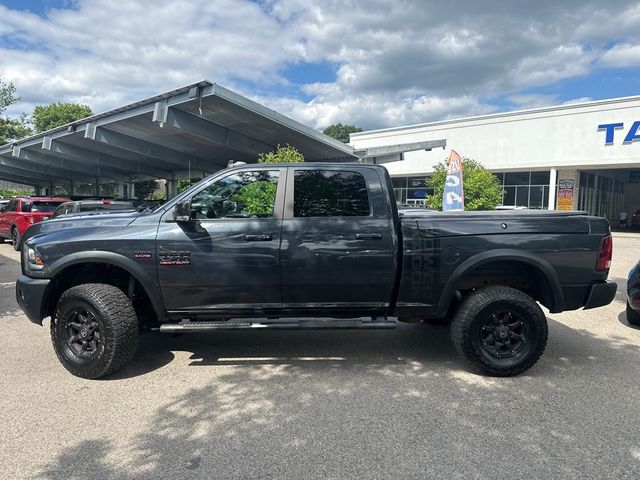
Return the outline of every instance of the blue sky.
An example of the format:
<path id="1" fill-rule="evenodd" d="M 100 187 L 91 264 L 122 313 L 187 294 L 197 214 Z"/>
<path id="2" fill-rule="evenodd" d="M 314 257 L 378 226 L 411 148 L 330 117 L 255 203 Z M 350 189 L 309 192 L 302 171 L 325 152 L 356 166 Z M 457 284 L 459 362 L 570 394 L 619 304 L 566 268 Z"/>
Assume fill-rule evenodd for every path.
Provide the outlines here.
<path id="1" fill-rule="evenodd" d="M 317 2 L 301 0 L 156 0 L 152 2 L 117 0 L 0 0 L 0 79 L 14 83 L 22 100 L 5 112 L 12 116 L 31 112 L 35 105 L 59 101 L 85 102 L 98 112 L 206 78 L 229 87 L 318 129 L 337 122 L 356 124 L 366 129 L 411 124 L 456 117 L 640 94 L 640 4 L 631 1 L 611 0 L 605 4 L 594 0 L 507 2 L 460 0 L 449 3 L 423 0 L 326 0 Z"/>

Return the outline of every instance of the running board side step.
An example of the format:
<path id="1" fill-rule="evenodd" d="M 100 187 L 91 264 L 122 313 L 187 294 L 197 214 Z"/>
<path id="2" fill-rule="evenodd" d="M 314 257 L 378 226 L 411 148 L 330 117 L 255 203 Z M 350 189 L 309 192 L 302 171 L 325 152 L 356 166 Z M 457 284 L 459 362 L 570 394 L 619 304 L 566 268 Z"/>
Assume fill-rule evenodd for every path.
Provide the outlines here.
<path id="1" fill-rule="evenodd" d="M 262 329 L 299 330 L 299 329 L 320 330 L 365 329 L 392 329 L 397 327 L 397 321 L 380 317 L 369 319 L 352 319 L 342 320 L 338 319 L 324 320 L 264 320 L 260 321 L 248 320 L 198 321 L 192 321 L 184 320 L 179 323 L 170 323 L 161 325 L 159 331 L 165 333 L 180 333 L 206 331 L 221 330 Z"/>

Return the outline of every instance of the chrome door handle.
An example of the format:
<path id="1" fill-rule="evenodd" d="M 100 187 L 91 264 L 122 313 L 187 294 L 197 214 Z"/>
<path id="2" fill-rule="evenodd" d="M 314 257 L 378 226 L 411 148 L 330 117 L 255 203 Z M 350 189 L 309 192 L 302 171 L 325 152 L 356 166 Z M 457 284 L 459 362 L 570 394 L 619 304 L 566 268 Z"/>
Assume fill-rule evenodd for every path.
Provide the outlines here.
<path id="1" fill-rule="evenodd" d="M 245 241 L 271 241 L 273 237 L 272 236 L 271 234 L 244 234 L 243 236 Z"/>
<path id="2" fill-rule="evenodd" d="M 380 233 L 371 233 L 369 234 L 357 234 L 356 233 L 355 238 L 361 240 L 367 239 L 374 240 L 378 240 L 382 239 L 382 234 Z"/>

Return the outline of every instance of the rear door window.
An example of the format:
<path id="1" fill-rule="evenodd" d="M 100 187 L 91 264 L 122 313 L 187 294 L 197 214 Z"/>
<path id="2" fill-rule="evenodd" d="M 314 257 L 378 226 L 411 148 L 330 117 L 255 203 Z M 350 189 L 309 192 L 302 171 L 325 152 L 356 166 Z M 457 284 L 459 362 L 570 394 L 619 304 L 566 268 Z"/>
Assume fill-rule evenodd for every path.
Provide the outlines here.
<path id="1" fill-rule="evenodd" d="M 22 207 L 22 212 L 52 213 L 62 202 L 34 201 L 32 202 L 25 202 Z"/>
<path id="2" fill-rule="evenodd" d="M 309 217 L 370 216 L 370 205 L 366 181 L 360 173 L 344 171 L 318 170 L 296 170 L 294 176 L 294 217 Z"/>

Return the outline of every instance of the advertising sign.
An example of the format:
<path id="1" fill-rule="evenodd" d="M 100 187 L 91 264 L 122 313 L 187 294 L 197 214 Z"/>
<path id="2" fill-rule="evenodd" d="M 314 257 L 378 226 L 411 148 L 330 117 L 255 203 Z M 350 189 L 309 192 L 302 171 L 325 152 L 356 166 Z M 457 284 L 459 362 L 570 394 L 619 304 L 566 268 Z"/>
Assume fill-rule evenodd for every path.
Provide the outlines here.
<path id="1" fill-rule="evenodd" d="M 566 179 L 564 180 L 559 180 L 558 199 L 558 210 L 573 210 L 573 202 L 575 181 L 572 179 Z"/>
<path id="2" fill-rule="evenodd" d="M 452 150 L 447 163 L 447 173 L 443 195 L 443 211 L 464 211 L 464 192 L 463 183 L 462 160 L 458 153 Z"/>

